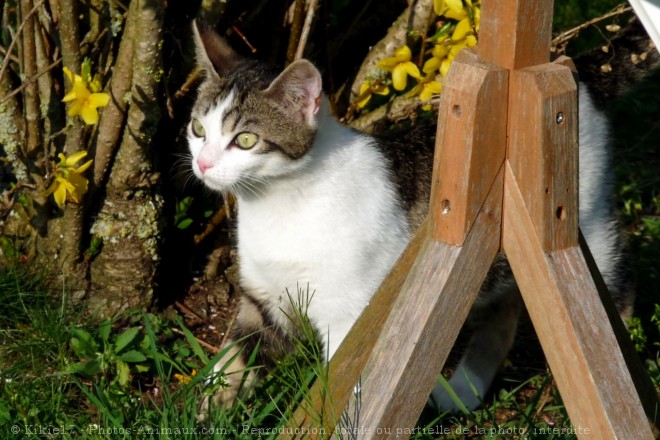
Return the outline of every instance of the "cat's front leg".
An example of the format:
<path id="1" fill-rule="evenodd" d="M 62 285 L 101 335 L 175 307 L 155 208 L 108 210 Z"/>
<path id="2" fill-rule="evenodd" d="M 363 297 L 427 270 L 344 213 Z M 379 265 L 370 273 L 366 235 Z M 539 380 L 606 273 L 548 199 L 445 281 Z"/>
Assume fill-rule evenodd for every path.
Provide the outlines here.
<path id="1" fill-rule="evenodd" d="M 225 353 L 215 365 L 213 369 L 214 373 L 209 385 L 215 385 L 219 380 L 219 389 L 211 396 L 206 396 L 203 400 L 200 406 L 200 414 L 203 419 L 207 417 L 212 399 L 214 406 L 221 408 L 230 408 L 238 397 L 245 397 L 253 388 L 257 380 L 256 371 L 248 369 L 244 347 L 240 343 L 230 340 L 221 348 Z"/>
<path id="2" fill-rule="evenodd" d="M 233 328 L 229 329 L 233 337 L 221 349 L 225 353 L 213 368 L 219 382 L 220 387 L 211 398 L 214 404 L 219 407 L 226 408 L 231 407 L 237 398 L 244 398 L 250 395 L 258 381 L 260 373 L 274 366 L 277 361 L 281 359 L 292 350 L 292 343 L 289 335 L 286 330 L 275 324 L 262 304 L 248 293 L 244 293 L 239 302 L 239 311 Z M 211 400 L 207 397 L 203 401 L 200 409 L 202 413 L 207 413 Z M 248 359 L 255 359 L 253 364 L 248 365 Z"/>
<path id="3" fill-rule="evenodd" d="M 485 305 L 476 304 L 468 321 L 473 330 L 468 346 L 454 373 L 448 382 L 451 388 L 463 405 L 470 410 L 478 408 L 511 347 L 515 337 L 518 320 L 522 306 L 521 298 L 514 287 L 495 294 L 498 300 L 487 300 Z M 461 409 L 449 393 L 440 385 L 436 385 L 428 402 L 440 412 L 457 412 Z"/>

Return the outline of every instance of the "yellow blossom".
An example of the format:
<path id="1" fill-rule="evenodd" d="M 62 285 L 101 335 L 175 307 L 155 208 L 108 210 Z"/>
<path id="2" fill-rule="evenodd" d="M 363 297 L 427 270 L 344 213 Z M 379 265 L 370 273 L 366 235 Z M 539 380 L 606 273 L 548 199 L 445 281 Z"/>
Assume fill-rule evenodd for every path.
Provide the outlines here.
<path id="1" fill-rule="evenodd" d="M 196 375 L 196 370 L 193 369 L 190 375 L 176 373 L 174 374 L 174 378 L 180 383 L 184 385 L 185 385 L 191 382 Z"/>
<path id="2" fill-rule="evenodd" d="M 392 82 L 394 89 L 401 91 L 405 89 L 407 84 L 407 77 L 410 76 L 417 79 L 421 79 L 421 75 L 418 66 L 411 62 L 412 54 L 410 48 L 406 45 L 398 49 L 395 53 L 394 57 L 389 57 L 384 59 L 379 62 L 379 66 L 383 69 L 392 72 Z"/>
<path id="3" fill-rule="evenodd" d="M 80 151 L 67 157 L 62 153 L 58 154 L 59 161 L 54 168 L 55 179 L 46 192 L 46 196 L 53 194 L 56 203 L 60 209 L 63 209 L 67 200 L 69 200 L 75 203 L 79 203 L 81 198 L 88 191 L 88 180 L 81 175 L 92 164 L 93 160 L 90 160 L 75 169 L 74 167 L 81 159 L 87 155 L 87 151 Z"/>
<path id="4" fill-rule="evenodd" d="M 460 20 L 468 17 L 468 10 L 466 6 L 464 6 L 462 0 L 434 0 L 434 10 L 437 15 L 446 17 L 451 19 Z M 468 6 L 472 6 L 470 1 Z"/>
<path id="5" fill-rule="evenodd" d="M 85 123 L 89 125 L 95 124 L 99 121 L 98 108 L 108 106 L 111 97 L 106 93 L 99 93 L 101 87 L 99 79 L 92 80 L 88 77 L 84 78 L 82 76 L 72 73 L 66 66 L 62 69 L 72 86 L 72 90 L 63 97 L 62 102 L 71 103 L 67 114 L 72 117 L 80 115 Z M 88 85 L 93 90 L 89 91 Z"/>
<path id="6" fill-rule="evenodd" d="M 441 83 L 435 79 L 435 74 L 430 73 L 420 80 L 418 84 L 410 91 L 409 96 L 419 96 L 419 98 L 422 102 L 426 102 L 430 101 L 433 95 L 441 94 L 442 87 Z"/>
<path id="7" fill-rule="evenodd" d="M 357 106 L 361 108 L 365 107 L 370 100 L 373 94 L 377 94 L 382 96 L 386 96 L 390 93 L 390 89 L 386 85 L 378 83 L 372 84 L 369 79 L 362 84 L 360 88 L 358 97 L 363 97 L 361 100 L 357 102 Z"/>

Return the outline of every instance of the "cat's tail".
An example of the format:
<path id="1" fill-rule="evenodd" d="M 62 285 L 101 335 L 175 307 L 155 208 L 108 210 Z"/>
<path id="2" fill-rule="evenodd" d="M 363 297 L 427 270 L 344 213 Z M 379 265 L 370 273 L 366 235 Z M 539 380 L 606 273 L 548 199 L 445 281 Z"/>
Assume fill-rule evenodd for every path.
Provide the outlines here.
<path id="1" fill-rule="evenodd" d="M 580 80 L 588 86 L 595 105 L 602 110 L 606 109 L 614 99 L 626 93 L 636 83 L 660 67 L 660 55 L 658 48 L 654 46 L 640 21 L 635 16 L 616 36 L 609 41 L 606 51 L 602 47 L 598 47 L 577 56 L 573 60 L 579 73 Z"/>

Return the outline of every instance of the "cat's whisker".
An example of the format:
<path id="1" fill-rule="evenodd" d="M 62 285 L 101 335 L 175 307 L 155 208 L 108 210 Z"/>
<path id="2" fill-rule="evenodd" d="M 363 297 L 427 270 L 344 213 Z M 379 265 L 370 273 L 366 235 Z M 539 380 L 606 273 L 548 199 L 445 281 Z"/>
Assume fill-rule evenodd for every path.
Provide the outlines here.
<path id="1" fill-rule="evenodd" d="M 249 180 L 240 180 L 237 182 L 239 186 L 248 191 L 256 197 L 258 197 L 264 193 L 260 194 L 257 190 L 259 189 L 253 185 Z"/>

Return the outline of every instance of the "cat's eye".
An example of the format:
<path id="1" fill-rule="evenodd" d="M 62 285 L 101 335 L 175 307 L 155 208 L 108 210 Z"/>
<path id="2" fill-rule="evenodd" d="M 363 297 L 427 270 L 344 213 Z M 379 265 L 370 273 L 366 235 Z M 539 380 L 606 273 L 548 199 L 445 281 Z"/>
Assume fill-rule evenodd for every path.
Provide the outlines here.
<path id="1" fill-rule="evenodd" d="M 235 143 L 242 149 L 248 149 L 252 148 L 256 144 L 258 140 L 258 136 L 256 134 L 249 132 L 242 132 L 237 135 L 235 139 Z"/>
<path id="2" fill-rule="evenodd" d="M 199 138 L 201 138 L 205 137 L 205 130 L 202 124 L 198 119 L 194 118 L 191 122 L 191 127 L 193 135 Z"/>

